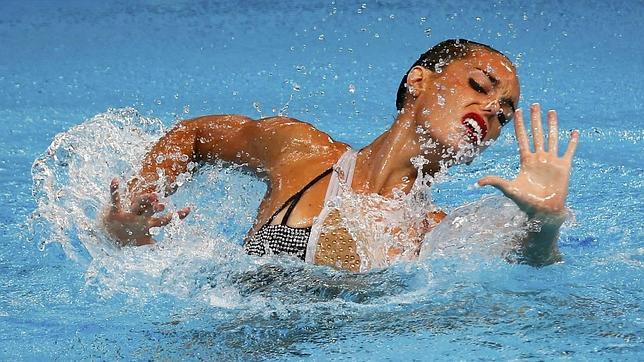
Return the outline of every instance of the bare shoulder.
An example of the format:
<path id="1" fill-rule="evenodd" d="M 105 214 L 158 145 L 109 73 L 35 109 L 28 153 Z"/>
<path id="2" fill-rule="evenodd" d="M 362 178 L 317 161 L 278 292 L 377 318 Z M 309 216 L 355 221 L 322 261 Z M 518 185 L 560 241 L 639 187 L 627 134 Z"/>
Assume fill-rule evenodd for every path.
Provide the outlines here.
<path id="1" fill-rule="evenodd" d="M 289 139 L 302 139 L 311 142 L 326 144 L 334 142 L 328 134 L 316 128 L 309 123 L 293 118 L 281 116 L 259 119 L 257 125 L 261 130 L 262 132 L 268 135 L 274 135 L 278 137 L 283 137 Z"/>
<path id="2" fill-rule="evenodd" d="M 282 151 L 293 151 L 305 152 L 309 150 L 317 150 L 317 152 L 324 152 L 326 148 L 334 149 L 337 148 L 346 148 L 346 144 L 333 140 L 331 136 L 308 123 L 294 118 L 280 116 L 260 119 L 257 124 L 261 134 L 272 144 L 279 147 Z"/>
<path id="3" fill-rule="evenodd" d="M 319 168 L 336 161 L 339 156 L 348 146 L 344 143 L 335 141 L 326 133 L 317 129 L 313 125 L 293 118 L 280 116 L 266 118 L 255 120 L 239 115 L 209 115 L 182 122 L 188 130 L 192 129 L 199 140 L 198 145 L 198 153 L 202 155 L 207 159 L 219 159 L 246 164 L 267 173 L 270 178 L 281 178 L 286 174 L 292 173 L 293 169 L 298 169 L 303 178 L 309 172 L 313 173 L 319 172 Z"/>
<path id="4" fill-rule="evenodd" d="M 271 165 L 275 167 L 275 171 L 286 171 L 296 167 L 301 168 L 304 164 L 304 169 L 313 168 L 312 172 L 317 172 L 319 167 L 309 167 L 312 163 L 323 164 L 335 162 L 337 158 L 349 145 L 334 140 L 329 135 L 310 124 L 293 118 L 280 116 L 261 119 L 256 123 L 262 138 L 262 142 L 270 153 Z"/>
<path id="5" fill-rule="evenodd" d="M 258 120 L 254 120 L 246 116 L 233 114 L 228 114 L 224 115 L 207 115 L 184 121 L 183 124 L 188 125 L 193 125 L 205 133 L 214 128 L 221 130 L 229 130 L 232 132 L 237 132 L 243 137 L 258 140 L 264 140 L 260 143 L 290 142 L 297 143 L 302 141 L 317 145 L 334 143 L 330 136 L 324 132 L 319 130 L 312 125 L 294 118 L 279 116 L 263 118 Z"/>

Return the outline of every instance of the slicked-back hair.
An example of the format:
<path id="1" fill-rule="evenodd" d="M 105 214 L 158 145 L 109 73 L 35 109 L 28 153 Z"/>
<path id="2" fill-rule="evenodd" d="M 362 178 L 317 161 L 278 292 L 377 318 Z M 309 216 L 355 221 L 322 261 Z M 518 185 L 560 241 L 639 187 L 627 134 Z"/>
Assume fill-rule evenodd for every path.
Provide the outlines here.
<path id="1" fill-rule="evenodd" d="M 506 56 L 497 50 L 487 45 L 464 39 L 449 39 L 439 43 L 432 47 L 420 56 L 418 60 L 412 65 L 402 78 L 397 92 L 396 105 L 397 110 L 401 111 L 404 106 L 407 92 L 407 77 L 412 68 L 416 66 L 421 66 L 431 71 L 435 71 L 437 67 L 444 67 L 456 60 L 464 58 L 469 55 L 476 48 L 488 50 L 502 55 L 507 58 Z"/>

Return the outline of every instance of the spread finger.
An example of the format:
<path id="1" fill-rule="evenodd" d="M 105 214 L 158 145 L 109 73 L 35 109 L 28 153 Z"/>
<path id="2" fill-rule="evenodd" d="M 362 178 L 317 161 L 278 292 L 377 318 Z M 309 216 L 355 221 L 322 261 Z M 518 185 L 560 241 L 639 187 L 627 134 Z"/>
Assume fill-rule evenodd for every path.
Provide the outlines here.
<path id="1" fill-rule="evenodd" d="M 117 210 L 121 209 L 121 203 L 119 191 L 118 192 L 119 186 L 119 182 L 117 178 L 113 178 L 111 182 L 110 187 L 110 195 L 112 206 L 113 208 Z"/>
<path id="2" fill-rule="evenodd" d="M 515 127 L 515 133 L 519 147 L 519 151 L 522 156 L 529 152 L 529 141 L 527 136 L 523 119 L 523 112 L 521 109 L 517 109 L 515 113 L 514 125 Z"/>
<path id="3" fill-rule="evenodd" d="M 531 126 L 534 146 L 535 148 L 535 152 L 543 151 L 543 135 L 541 121 L 541 111 L 539 103 L 534 103 L 531 107 Z"/>
<path id="4" fill-rule="evenodd" d="M 173 215 L 173 213 L 168 213 L 158 218 L 152 218 L 149 223 L 150 228 L 151 227 L 159 227 L 164 226 L 168 224 L 172 221 Z"/>
<path id="5" fill-rule="evenodd" d="M 548 151 L 553 153 L 557 156 L 558 148 L 558 135 L 557 116 L 556 111 L 550 110 L 547 115 L 548 127 Z"/>
<path id="6" fill-rule="evenodd" d="M 571 162 L 577 147 L 579 137 L 579 133 L 577 130 L 573 130 L 571 134 L 571 138 L 568 145 L 567 149 L 564 155 L 564 159 L 565 158 L 570 162 Z"/>

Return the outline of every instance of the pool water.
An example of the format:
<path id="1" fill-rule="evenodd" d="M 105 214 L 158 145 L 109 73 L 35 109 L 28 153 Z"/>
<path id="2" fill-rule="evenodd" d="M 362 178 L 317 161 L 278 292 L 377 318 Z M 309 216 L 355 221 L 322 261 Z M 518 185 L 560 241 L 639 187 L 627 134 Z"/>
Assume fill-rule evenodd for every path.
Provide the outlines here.
<path id="1" fill-rule="evenodd" d="M 152 0 L 136 2 L 10 1 L 0 2 L 0 241 L 0 360 L 104 359 L 219 360 L 301 359 L 328 360 L 467 360 L 479 359 L 574 360 L 638 360 L 643 353 L 642 270 L 644 265 L 642 141 L 643 137 L 644 51 L 640 26 L 644 5 L 634 0 L 592 4 L 504 1 L 481 2 L 365 1 L 203 2 Z M 559 112 L 562 144 L 572 128 L 581 132 L 568 201 L 572 216 L 562 230 L 559 242 L 564 262 L 540 268 L 508 263 L 494 250 L 499 239 L 486 225 L 517 216 L 494 189 L 472 187 L 478 178 L 491 173 L 511 177 L 519 166 L 513 130 L 509 129 L 471 165 L 453 168 L 432 190 L 433 203 L 469 222 L 467 231 L 438 230 L 422 260 L 355 274 L 311 266 L 286 258 L 253 258 L 243 254 L 240 244 L 266 186 L 239 169 L 211 165 L 202 170 L 170 199 L 172 208 L 190 204 L 195 210 L 184 222 L 171 224 L 156 237 L 161 241 L 153 247 L 115 249 L 95 222 L 107 201 L 110 178 L 131 176 L 147 146 L 178 119 L 217 113 L 238 113 L 258 118 L 282 113 L 303 120 L 356 147 L 365 146 L 392 123 L 395 112 L 395 94 L 400 78 L 420 53 L 441 40 L 460 37 L 493 45 L 516 62 L 522 86 L 521 108 L 537 101 Z"/>

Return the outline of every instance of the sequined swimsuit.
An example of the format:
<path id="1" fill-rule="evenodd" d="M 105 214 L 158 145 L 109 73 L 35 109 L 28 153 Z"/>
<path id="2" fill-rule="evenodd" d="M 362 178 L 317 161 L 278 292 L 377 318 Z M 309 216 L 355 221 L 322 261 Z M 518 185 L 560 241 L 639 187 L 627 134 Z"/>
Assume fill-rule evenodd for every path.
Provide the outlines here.
<path id="1" fill-rule="evenodd" d="M 262 256 L 268 254 L 286 254 L 295 256 L 307 262 L 319 264 L 315 258 L 318 240 L 322 233 L 322 225 L 331 211 L 329 201 L 338 195 L 341 182 L 351 184 L 357 151 L 349 149 L 332 168 L 327 170 L 312 180 L 299 191 L 288 199 L 255 234 L 247 238 L 244 246 L 247 253 L 251 255 Z M 304 193 L 311 187 L 331 173 L 331 179 L 328 186 L 323 209 L 311 227 L 300 228 L 290 227 L 287 223 L 291 213 Z M 288 206 L 280 224 L 272 224 L 273 218 L 283 210 Z"/>
<path id="2" fill-rule="evenodd" d="M 298 228 L 288 226 L 287 223 L 290 215 L 303 194 L 312 186 L 333 171 L 332 167 L 312 180 L 298 192 L 289 198 L 256 233 L 247 239 L 245 245 L 245 249 L 248 254 L 253 255 L 262 256 L 268 254 L 279 254 L 284 253 L 290 255 L 294 255 L 305 261 L 305 255 L 311 231 L 311 227 Z M 284 215 L 280 224 L 271 224 L 276 215 L 280 213 L 287 206 L 289 206 Z"/>

